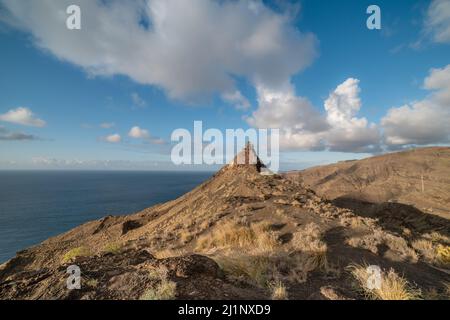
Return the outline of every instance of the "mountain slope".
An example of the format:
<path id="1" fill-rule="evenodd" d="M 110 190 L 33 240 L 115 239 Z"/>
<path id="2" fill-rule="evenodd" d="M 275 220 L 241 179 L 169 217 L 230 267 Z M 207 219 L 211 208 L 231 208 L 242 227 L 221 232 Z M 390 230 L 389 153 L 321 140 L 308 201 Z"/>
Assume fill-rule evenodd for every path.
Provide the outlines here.
<path id="1" fill-rule="evenodd" d="M 287 174 L 292 178 L 298 178 L 324 198 L 332 200 L 339 198 L 353 199 L 375 203 L 396 202 L 412 205 L 419 210 L 435 214 L 450 219 L 450 148 L 440 147 L 432 147 L 382 155 L 358 161 L 350 161 L 307 169 L 299 172 L 294 172 Z"/>
<path id="2" fill-rule="evenodd" d="M 279 175 L 261 175 L 262 163 L 258 160 L 253 164 L 246 160 L 240 164 L 235 161 L 222 169 L 209 180 L 178 199 L 146 209 L 133 215 L 117 217 L 108 217 L 88 223 L 19 253 L 11 260 L 0 267 L 0 299 L 136 299 L 140 298 L 213 299 L 264 299 L 269 298 L 310 299 L 363 299 L 367 297 L 361 290 L 354 290 L 358 282 L 348 266 L 378 264 L 387 274 L 391 269 L 419 288 L 424 295 L 432 292 L 437 297 L 446 297 L 450 278 L 445 253 L 450 243 L 448 220 L 425 219 L 426 229 L 412 230 L 408 237 L 379 224 L 377 219 L 361 216 L 351 210 L 338 207 L 318 196 L 295 179 L 288 179 Z M 73 263 L 81 268 L 83 282 L 81 290 L 66 289 L 67 267 Z M 245 160 L 254 152 L 250 145 L 243 152 Z"/>

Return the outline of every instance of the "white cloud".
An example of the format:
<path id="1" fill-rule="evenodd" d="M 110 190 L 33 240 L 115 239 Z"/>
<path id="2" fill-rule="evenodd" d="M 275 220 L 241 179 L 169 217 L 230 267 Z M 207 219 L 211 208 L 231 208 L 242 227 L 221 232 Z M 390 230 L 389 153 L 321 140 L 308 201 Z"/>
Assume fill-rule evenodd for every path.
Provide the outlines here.
<path id="1" fill-rule="evenodd" d="M 240 91 L 236 90 L 236 91 L 230 93 L 226 93 L 222 94 L 222 99 L 234 105 L 237 110 L 248 110 L 251 106 L 250 102 L 244 97 Z"/>
<path id="2" fill-rule="evenodd" d="M 326 116 L 315 110 L 311 103 L 307 98 L 295 96 L 293 88 L 289 87 L 283 92 L 279 91 L 273 92 L 269 90 L 260 88 L 258 92 L 259 107 L 247 121 L 250 125 L 260 128 L 279 128 L 281 132 L 281 147 L 292 149 L 302 149 L 317 150 L 328 149 L 332 151 L 369 152 L 378 150 L 379 136 L 378 128 L 373 124 L 369 124 L 365 118 L 356 118 L 361 106 L 359 95 L 359 80 L 349 78 L 332 92 L 325 102 Z"/>
<path id="3" fill-rule="evenodd" d="M 430 75 L 425 79 L 424 84 L 424 88 L 429 90 L 434 91 L 432 99 L 441 106 L 445 106 L 450 107 L 450 64 L 445 67 L 440 69 L 430 69 Z"/>
<path id="4" fill-rule="evenodd" d="M 326 149 L 331 151 L 372 153 L 377 152 L 384 148 L 391 149 L 402 148 L 406 146 L 450 143 L 450 65 L 440 69 L 432 69 L 424 82 L 424 88 L 433 92 L 424 99 L 413 102 L 397 108 L 391 108 L 382 119 L 379 125 L 369 123 L 366 118 L 357 116 L 361 108 L 359 80 L 352 78 L 348 79 L 341 84 L 329 95 L 324 104 L 326 114 L 322 115 L 315 111 L 308 99 L 295 96 L 292 90 L 272 92 L 265 90 L 258 90 L 259 107 L 247 121 L 250 125 L 261 128 L 281 128 L 281 147 L 292 149 L 298 149 L 319 150 Z"/>
<path id="5" fill-rule="evenodd" d="M 4 114 L 0 114 L 0 121 L 3 121 L 23 125 L 27 126 L 42 127 L 46 125 L 45 121 L 35 117 L 34 113 L 30 109 L 21 107 L 14 109 L 10 110 Z"/>
<path id="6" fill-rule="evenodd" d="M 450 43 L 450 1 L 446 0 L 433 0 L 428 9 L 426 18 L 425 23 L 425 31 L 430 34 L 431 34 L 433 41 L 440 43 Z"/>
<path id="7" fill-rule="evenodd" d="M 362 152 L 378 150 L 380 145 L 380 128 L 363 117 L 358 117 L 361 108 L 359 80 L 351 78 L 339 85 L 326 100 L 322 112 L 317 111 L 308 99 L 296 95 L 290 79 L 310 64 L 316 56 L 317 40 L 314 35 L 300 32 L 289 13 L 280 13 L 270 9 L 261 1 L 165 0 L 131 1 L 104 1 L 78 0 L 83 16 L 82 30 L 73 33 L 65 28 L 65 10 L 72 0 L 52 0 L 30 1 L 0 0 L 7 12 L 2 19 L 12 26 L 31 33 L 35 45 L 60 59 L 81 67 L 91 76 L 125 75 L 137 83 L 155 86 L 164 90 L 170 97 L 190 102 L 216 95 L 239 109 L 248 109 L 251 105 L 236 85 L 236 79 L 244 79 L 255 87 L 259 106 L 247 120 L 250 125 L 261 128 L 281 128 L 282 146 L 286 148 Z M 426 99 L 398 108 L 391 109 L 381 122 L 385 143 L 390 147 L 448 141 L 448 114 L 450 94 L 447 68 L 433 70 L 425 81 L 425 88 L 434 92 Z M 450 3 L 446 0 L 434 0 L 429 7 L 425 26 L 436 42 L 450 42 Z M 158 139 L 150 136 L 149 131 L 138 128 L 128 136 L 156 143 Z M 134 92 L 130 97 L 137 106 L 146 102 Z M 31 123 L 45 125 L 44 121 L 31 117 Z M 121 141 L 120 135 L 112 135 L 113 139 Z"/>
<path id="8" fill-rule="evenodd" d="M 341 127 L 347 127 L 352 124 L 350 122 L 361 108 L 361 101 L 359 95 L 360 91 L 358 79 L 349 78 L 335 89 L 329 96 L 325 103 L 325 109 L 327 112 L 327 119 L 332 124 Z"/>
<path id="9" fill-rule="evenodd" d="M 381 122 L 382 126 L 384 130 L 385 142 L 389 148 L 394 149 L 409 145 L 423 145 L 441 143 L 450 143 L 450 65 L 448 65 L 441 69 L 434 69 L 430 70 L 430 75 L 424 80 L 424 88 L 433 91 L 430 95 L 422 100 L 413 102 L 397 108 L 391 108 Z"/>
<path id="10" fill-rule="evenodd" d="M 140 128 L 139 126 L 135 126 L 129 131 L 128 136 L 135 139 L 142 139 L 144 143 L 149 143 L 157 145 L 162 145 L 167 143 L 164 139 L 158 137 L 152 136 L 148 130 Z"/>
<path id="11" fill-rule="evenodd" d="M 141 127 L 136 126 L 132 128 L 131 129 L 128 134 L 129 137 L 137 139 L 148 139 L 150 138 L 150 134 L 148 130 L 144 129 L 139 128 Z"/>
<path id="12" fill-rule="evenodd" d="M 105 122 L 100 124 L 100 128 L 105 129 L 109 129 L 115 127 L 115 123 L 111 122 Z"/>
<path id="13" fill-rule="evenodd" d="M 387 115 L 382 120 L 382 125 L 384 129 L 386 143 L 390 148 L 400 147 L 413 144 L 422 145 L 441 142 L 448 142 L 449 129 L 448 129 L 450 121 L 448 110 L 444 110 L 437 106 L 425 100 L 389 110 Z"/>
<path id="14" fill-rule="evenodd" d="M 32 33 L 36 45 L 61 59 L 82 67 L 92 76 L 124 74 L 139 83 L 153 85 L 164 89 L 173 98 L 194 101 L 214 94 L 225 95 L 236 92 L 235 77 L 242 77 L 254 84 L 276 89 L 286 83 L 290 77 L 309 65 L 315 57 L 317 41 L 314 35 L 301 33 L 294 25 L 292 18 L 289 14 L 277 13 L 264 5 L 261 1 L 165 0 L 133 1 L 105 1 L 77 0 L 82 9 L 82 30 L 73 33 L 65 28 L 65 8 L 74 1 L 68 0 L 52 0 L 30 1 L 0 0 L 9 12 L 9 23 Z M 148 28 L 140 22 L 148 20 Z"/>
<path id="15" fill-rule="evenodd" d="M 328 126 L 325 120 L 314 108 L 307 98 L 295 96 L 292 86 L 288 86 L 283 90 L 273 91 L 263 87 L 259 87 L 257 91 L 258 95 L 258 109 L 253 113 L 251 117 L 247 118 L 247 122 L 254 127 L 261 128 L 280 128 L 281 139 L 280 143 L 282 148 L 322 148 L 321 138 L 318 133 L 326 129 Z"/>
<path id="16" fill-rule="evenodd" d="M 138 107 L 142 108 L 146 106 L 146 102 L 140 97 L 138 93 L 135 92 L 131 94 L 131 97 L 134 105 Z"/>
<path id="17" fill-rule="evenodd" d="M 118 134 L 111 134 L 113 135 L 109 135 L 104 138 L 105 141 L 111 143 L 120 143 L 122 140 L 121 136 Z"/>
<path id="18" fill-rule="evenodd" d="M 378 151 L 380 137 L 379 130 L 375 124 L 369 124 L 366 118 L 358 118 L 356 117 L 361 107 L 361 101 L 359 95 L 360 91 L 358 79 L 349 78 L 335 89 L 329 96 L 325 103 L 325 109 L 327 112 L 327 120 L 331 127 L 326 136 L 327 145 L 331 151 L 354 152 L 371 152 Z"/>

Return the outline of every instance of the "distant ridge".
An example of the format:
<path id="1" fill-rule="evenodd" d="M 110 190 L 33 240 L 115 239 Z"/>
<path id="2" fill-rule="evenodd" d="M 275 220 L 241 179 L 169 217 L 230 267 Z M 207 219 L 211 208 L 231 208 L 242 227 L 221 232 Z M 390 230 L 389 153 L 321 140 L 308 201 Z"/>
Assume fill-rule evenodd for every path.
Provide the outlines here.
<path id="1" fill-rule="evenodd" d="M 431 147 L 429 148 L 419 148 L 406 151 L 385 154 L 361 160 L 357 160 L 310 168 L 299 172 L 293 172 L 286 174 L 293 179 L 297 178 L 324 198 L 332 200 L 342 198 L 366 201 L 374 203 L 395 202 L 413 205 L 419 210 L 435 214 L 450 219 L 450 147 Z"/>

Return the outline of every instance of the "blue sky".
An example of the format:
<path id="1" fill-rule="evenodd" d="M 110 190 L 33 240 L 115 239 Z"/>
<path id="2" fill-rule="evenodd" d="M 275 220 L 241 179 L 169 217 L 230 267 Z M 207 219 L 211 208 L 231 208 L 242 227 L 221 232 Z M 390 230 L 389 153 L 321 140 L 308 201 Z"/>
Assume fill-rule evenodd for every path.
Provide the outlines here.
<path id="1" fill-rule="evenodd" d="M 170 134 L 177 128 L 192 129 L 194 120 L 202 120 L 205 127 L 224 130 L 228 128 L 279 127 L 287 131 L 282 136 L 282 169 L 291 169 L 349 159 L 366 157 L 371 154 L 415 146 L 446 145 L 449 141 L 450 63 L 450 6 L 448 1 L 361 1 L 322 1 L 308 0 L 281 5 L 277 2 L 255 2 L 255 6 L 211 1 L 192 1 L 198 24 L 178 15 L 191 9 L 174 10 L 186 5 L 176 1 L 130 2 L 120 16 L 111 6 L 89 4 L 85 1 L 68 1 L 81 5 L 83 31 L 67 31 L 56 13 L 67 6 L 64 1 L 38 0 L 32 2 L 0 0 L 0 169 L 123 169 L 174 170 L 170 162 Z M 381 7 L 382 30 L 369 30 L 366 26 L 366 7 L 375 3 Z M 131 14 L 137 10 L 148 10 L 150 25 L 131 37 L 139 21 Z M 98 27 L 101 22 L 118 21 L 117 30 Z M 255 22 L 236 23 L 235 19 L 255 15 Z M 246 51 L 227 51 L 229 43 L 241 45 Z M 243 100 L 224 99 L 226 94 L 238 92 Z M 137 126 L 141 129 L 139 137 L 130 137 L 130 129 Z M 181 52 L 165 54 L 168 43 Z M 157 36 L 150 34 L 159 21 L 163 19 Z M 104 18 L 91 19 L 97 9 L 104 13 Z M 271 70 L 271 64 L 287 69 L 281 72 Z M 212 49 L 204 39 L 212 39 Z M 159 16 L 162 9 L 169 18 Z M 243 111 L 242 100 L 249 104 Z M 202 165 L 193 169 L 210 169 Z M 92 44 L 105 43 L 93 48 Z M 224 44 L 224 49 L 214 50 Z"/>

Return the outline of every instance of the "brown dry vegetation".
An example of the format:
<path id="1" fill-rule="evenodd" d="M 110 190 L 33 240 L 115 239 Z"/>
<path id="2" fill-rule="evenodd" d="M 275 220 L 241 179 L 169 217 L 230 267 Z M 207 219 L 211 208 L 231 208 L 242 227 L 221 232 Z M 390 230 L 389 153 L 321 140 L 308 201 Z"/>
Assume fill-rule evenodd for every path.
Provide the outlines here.
<path id="1" fill-rule="evenodd" d="M 278 279 L 293 280 L 299 282 L 306 282 L 308 273 L 317 269 L 328 271 L 328 265 L 326 256 L 327 246 L 320 239 L 321 235 L 319 227 L 315 224 L 311 223 L 299 229 L 292 235 L 292 239 L 289 244 L 283 244 L 278 238 L 278 234 L 271 229 L 277 227 L 265 221 L 252 224 L 244 225 L 234 222 L 227 222 L 215 229 L 212 235 L 205 235 L 198 239 L 196 252 L 209 255 L 221 265 L 224 271 L 233 276 L 239 278 L 243 277 L 263 287 L 270 287 L 272 283 L 280 283 Z"/>
<path id="2" fill-rule="evenodd" d="M 381 300 L 416 300 L 421 299 L 422 295 L 421 291 L 410 284 L 407 280 L 400 276 L 392 269 L 386 271 L 382 271 L 380 286 L 373 288 L 369 288 L 367 284 L 369 280 L 370 275 L 367 271 L 368 265 L 352 265 L 348 267 L 357 282 L 358 289 L 370 299 Z"/>
<path id="3" fill-rule="evenodd" d="M 276 281 L 269 284 L 269 287 L 272 293 L 272 294 L 271 298 L 274 300 L 288 300 L 288 294 L 285 285 L 280 281 Z"/>
<path id="4" fill-rule="evenodd" d="M 151 278 L 158 282 L 152 287 L 146 289 L 140 298 L 142 300 L 173 300 L 176 296 L 176 283 L 168 279 L 168 275 L 169 271 L 166 266 L 160 266 L 149 271 Z"/>

